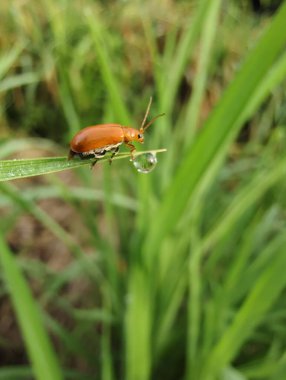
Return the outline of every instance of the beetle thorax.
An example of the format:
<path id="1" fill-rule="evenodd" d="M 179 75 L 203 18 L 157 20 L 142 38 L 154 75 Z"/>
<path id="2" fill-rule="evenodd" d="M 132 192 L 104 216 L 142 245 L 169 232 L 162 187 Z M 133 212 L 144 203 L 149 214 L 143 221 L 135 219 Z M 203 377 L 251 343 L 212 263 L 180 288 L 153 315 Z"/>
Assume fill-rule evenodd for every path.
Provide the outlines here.
<path id="1" fill-rule="evenodd" d="M 142 133 L 138 130 L 130 127 L 125 127 L 123 128 L 124 138 L 125 142 L 129 142 L 136 141 L 143 143 L 144 141 L 144 137 Z"/>

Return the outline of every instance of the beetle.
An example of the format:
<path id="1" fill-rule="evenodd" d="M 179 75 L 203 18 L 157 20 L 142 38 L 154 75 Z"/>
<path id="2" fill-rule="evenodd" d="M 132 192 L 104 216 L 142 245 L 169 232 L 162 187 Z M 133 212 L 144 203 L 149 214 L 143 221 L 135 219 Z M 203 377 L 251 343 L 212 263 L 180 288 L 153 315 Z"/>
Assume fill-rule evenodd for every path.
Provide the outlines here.
<path id="1" fill-rule="evenodd" d="M 102 124 L 86 127 L 79 131 L 73 138 L 70 143 L 70 149 L 68 159 L 71 159 L 76 156 L 80 157 L 82 159 L 95 158 L 95 160 L 92 164 L 93 167 L 98 159 L 103 157 L 107 152 L 111 153 L 109 161 L 112 162 L 112 158 L 118 153 L 120 145 L 124 143 L 130 150 L 131 158 L 134 161 L 134 153 L 136 149 L 132 142 L 137 142 L 144 143 L 144 131 L 157 119 L 165 114 L 159 114 L 146 124 L 146 122 L 152 102 L 152 97 L 151 97 L 148 104 L 144 117 L 139 130 L 118 124 Z"/>

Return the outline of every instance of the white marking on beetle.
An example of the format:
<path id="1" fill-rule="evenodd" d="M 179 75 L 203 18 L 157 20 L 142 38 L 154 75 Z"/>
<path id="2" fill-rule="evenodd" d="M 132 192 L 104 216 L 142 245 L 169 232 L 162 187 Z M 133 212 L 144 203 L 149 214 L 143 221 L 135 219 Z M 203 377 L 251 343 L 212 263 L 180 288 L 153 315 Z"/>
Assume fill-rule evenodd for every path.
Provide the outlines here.
<path id="1" fill-rule="evenodd" d="M 122 144 L 122 142 L 115 144 L 111 144 L 103 147 L 80 153 L 83 156 L 90 156 L 94 155 L 95 158 L 99 158 L 104 157 L 104 156 L 106 153 L 114 150 Z"/>

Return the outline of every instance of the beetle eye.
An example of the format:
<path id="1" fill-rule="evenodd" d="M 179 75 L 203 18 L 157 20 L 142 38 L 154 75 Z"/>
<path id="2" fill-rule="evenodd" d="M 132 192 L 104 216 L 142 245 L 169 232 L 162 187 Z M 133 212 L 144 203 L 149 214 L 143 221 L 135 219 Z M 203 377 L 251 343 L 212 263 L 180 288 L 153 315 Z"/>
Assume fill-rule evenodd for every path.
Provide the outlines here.
<path id="1" fill-rule="evenodd" d="M 142 139 L 143 138 L 143 134 L 138 134 L 138 139 Z"/>

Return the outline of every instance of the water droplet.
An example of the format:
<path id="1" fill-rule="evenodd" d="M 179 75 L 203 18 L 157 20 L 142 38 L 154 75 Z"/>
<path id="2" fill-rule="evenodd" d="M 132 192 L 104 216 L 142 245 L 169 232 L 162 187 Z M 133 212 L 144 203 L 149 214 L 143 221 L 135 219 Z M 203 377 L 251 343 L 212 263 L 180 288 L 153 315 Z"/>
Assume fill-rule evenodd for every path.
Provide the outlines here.
<path id="1" fill-rule="evenodd" d="M 137 171 L 141 173 L 146 173 L 144 174 L 151 172 L 155 167 L 157 163 L 157 158 L 155 153 L 147 152 L 149 153 L 144 153 L 136 156 L 132 162 Z"/>

